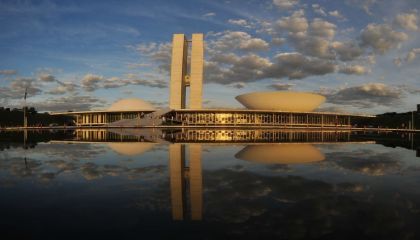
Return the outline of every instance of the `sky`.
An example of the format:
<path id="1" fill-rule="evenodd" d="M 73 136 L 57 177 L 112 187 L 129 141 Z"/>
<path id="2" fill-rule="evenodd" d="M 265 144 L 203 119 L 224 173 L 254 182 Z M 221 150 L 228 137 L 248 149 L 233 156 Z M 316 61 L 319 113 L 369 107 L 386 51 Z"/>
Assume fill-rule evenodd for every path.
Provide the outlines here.
<path id="1" fill-rule="evenodd" d="M 68 0 L 64 1 L 44 0 L 32 1 L 0 0 L 0 106 L 22 108 L 24 92 L 28 89 L 27 104 L 41 111 L 56 111 L 106 109 L 115 101 L 125 98 L 139 98 L 149 101 L 157 107 L 167 107 L 172 33 L 185 33 L 189 39 L 192 33 L 203 33 L 205 37 L 205 52 L 204 105 L 208 108 L 242 108 L 234 96 L 255 91 L 293 91 L 314 92 L 326 96 L 326 101 L 318 110 L 369 114 L 413 111 L 420 102 L 420 0 L 321 0 L 317 1 L 301 0 L 198 0 L 84 1 Z"/>

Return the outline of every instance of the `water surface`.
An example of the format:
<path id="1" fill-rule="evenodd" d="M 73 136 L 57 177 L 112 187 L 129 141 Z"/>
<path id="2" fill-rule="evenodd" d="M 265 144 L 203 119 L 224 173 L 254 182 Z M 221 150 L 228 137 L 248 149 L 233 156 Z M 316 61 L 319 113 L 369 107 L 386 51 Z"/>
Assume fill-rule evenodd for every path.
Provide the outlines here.
<path id="1" fill-rule="evenodd" d="M 420 177 L 419 136 L 408 134 L 361 132 L 334 132 L 263 130 L 212 130 L 208 129 L 169 131 L 128 129 L 124 130 L 89 130 L 46 132 L 0 132 L 0 226 L 2 239 L 122 238 L 196 238 L 210 239 L 223 237 L 236 238 L 322 239 L 420 239 Z"/>

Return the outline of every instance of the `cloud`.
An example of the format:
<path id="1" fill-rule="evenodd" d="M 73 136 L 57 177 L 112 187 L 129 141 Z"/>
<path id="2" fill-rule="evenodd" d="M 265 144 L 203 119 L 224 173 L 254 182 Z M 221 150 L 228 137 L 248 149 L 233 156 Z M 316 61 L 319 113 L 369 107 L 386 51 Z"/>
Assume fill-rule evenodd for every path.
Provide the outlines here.
<path id="1" fill-rule="evenodd" d="M 369 108 L 377 106 L 386 106 L 399 104 L 400 100 L 402 97 L 402 93 L 401 89 L 394 87 L 389 86 L 382 83 L 369 83 L 361 85 L 350 87 L 343 88 L 330 93 L 325 94 L 327 98 L 327 102 L 336 104 L 351 105 L 356 107 L 365 108 Z"/>
<path id="2" fill-rule="evenodd" d="M 56 81 L 56 79 L 52 74 L 44 73 L 40 73 L 38 77 L 39 80 L 43 82 L 52 82 Z"/>
<path id="3" fill-rule="evenodd" d="M 274 45 L 278 45 L 278 46 L 283 44 L 287 41 L 286 40 L 285 38 L 280 38 L 274 37 L 276 38 L 272 38 L 271 43 Z"/>
<path id="4" fill-rule="evenodd" d="M 309 33 L 310 35 L 315 36 L 321 37 L 323 38 L 330 39 L 334 38 L 336 30 L 336 25 L 327 21 L 317 18 L 315 18 L 310 24 Z"/>
<path id="5" fill-rule="evenodd" d="M 366 14 L 371 15 L 372 15 L 371 8 L 371 6 L 375 4 L 378 1 L 376 0 L 348 0 L 347 3 L 348 4 L 352 6 L 358 6 L 362 8 L 365 12 Z"/>
<path id="6" fill-rule="evenodd" d="M 103 107 L 106 102 L 98 98 L 90 96 L 85 96 L 73 95 L 71 96 L 66 96 L 60 97 L 50 98 L 44 101 L 34 102 L 30 104 L 40 111 L 65 111 L 69 110 L 76 111 L 91 110 L 96 107 Z"/>
<path id="7" fill-rule="evenodd" d="M 419 55 L 420 53 L 420 48 L 412 48 L 414 49 L 410 50 L 410 52 L 408 52 L 406 57 L 405 60 L 407 62 L 411 62 L 416 59 L 418 53 Z"/>
<path id="8" fill-rule="evenodd" d="M 350 61 L 354 60 L 359 57 L 363 54 L 363 50 L 359 45 L 355 43 L 350 41 L 348 42 L 340 42 L 336 41 L 331 44 L 332 48 L 335 52 L 339 60 L 344 61 Z"/>
<path id="9" fill-rule="evenodd" d="M 68 82 L 62 82 L 57 80 L 57 82 L 59 85 L 59 86 L 55 88 L 48 91 L 46 92 L 49 94 L 56 95 L 60 95 L 74 92 L 79 86 L 76 84 Z"/>
<path id="10" fill-rule="evenodd" d="M 394 174 L 399 173 L 402 169 L 401 163 L 397 159 L 399 158 L 392 152 L 388 152 L 382 153 L 373 151 L 369 149 L 364 149 L 360 150 L 353 151 L 351 155 L 339 152 L 329 153 L 328 158 L 338 167 L 344 169 L 361 173 L 366 175 L 375 176 L 382 176 L 386 174 Z"/>
<path id="11" fill-rule="evenodd" d="M 20 78 L 13 79 L 8 87 L 0 87 L 0 98 L 11 99 L 23 99 L 25 91 L 27 91 L 28 95 L 28 97 L 32 97 L 42 93 L 42 90 L 36 84 L 36 80 L 32 78 L 18 77 Z"/>
<path id="12" fill-rule="evenodd" d="M 399 14 L 395 17 L 394 22 L 395 25 L 406 30 L 413 31 L 417 31 L 418 29 L 418 17 L 416 13 L 402 13 L 400 14 Z"/>
<path id="13" fill-rule="evenodd" d="M 105 79 L 103 78 L 105 77 L 101 76 L 92 74 L 86 74 L 83 78 L 81 84 L 81 85 L 86 91 L 90 92 L 95 90 L 98 88 L 98 84 Z"/>
<path id="14" fill-rule="evenodd" d="M 289 90 L 294 86 L 296 85 L 294 84 L 278 83 L 274 83 L 267 86 L 267 88 L 273 89 L 279 91 L 285 91 Z"/>
<path id="15" fill-rule="evenodd" d="M 202 15 L 204 17 L 212 17 L 216 15 L 217 14 L 213 12 L 209 12 Z"/>
<path id="16" fill-rule="evenodd" d="M 362 75 L 366 74 L 368 71 L 368 70 L 365 66 L 357 65 L 346 65 L 341 67 L 340 66 L 339 72 L 342 73 L 347 74 Z"/>
<path id="17" fill-rule="evenodd" d="M 362 30 L 361 35 L 361 45 L 365 47 L 371 47 L 374 51 L 378 53 L 383 54 L 390 50 L 399 46 L 400 44 L 408 39 L 408 35 L 406 33 L 393 30 L 390 25 L 384 24 L 368 24 L 368 26 Z"/>
<path id="18" fill-rule="evenodd" d="M 400 57 L 398 57 L 394 58 L 393 62 L 396 66 L 400 67 L 403 63 L 409 63 L 413 61 L 417 58 L 417 54 L 420 54 L 420 48 L 413 48 L 408 52 L 404 58 Z"/>
<path id="19" fill-rule="evenodd" d="M 208 43 L 209 47 L 209 50 L 218 51 L 222 51 L 222 52 L 227 50 L 232 51 L 236 50 L 247 51 L 261 51 L 269 49 L 269 44 L 264 40 L 260 38 L 254 38 L 249 34 L 245 32 L 239 31 L 226 31 L 221 33 L 216 34 L 217 38 L 209 41 Z"/>
<path id="20" fill-rule="evenodd" d="M 158 70 L 167 73 L 170 71 L 171 56 L 171 52 L 172 44 L 168 42 L 164 43 L 158 43 L 152 42 L 150 43 L 146 43 L 138 44 L 135 48 L 142 56 L 146 56 L 147 57 L 151 60 L 157 63 L 158 63 Z"/>
<path id="21" fill-rule="evenodd" d="M 324 8 L 318 4 L 312 4 L 312 8 L 314 12 L 322 16 L 326 17 L 327 15 L 326 10 L 325 12 L 325 8 Z"/>
<path id="22" fill-rule="evenodd" d="M 152 65 L 149 63 L 128 63 L 127 66 L 127 68 L 131 69 L 142 68 L 146 67 L 150 67 Z"/>
<path id="23" fill-rule="evenodd" d="M 241 89 L 245 87 L 246 85 L 246 84 L 242 82 L 238 82 L 236 83 L 230 84 L 230 88 L 231 87 L 238 89 Z"/>
<path id="24" fill-rule="evenodd" d="M 289 32 L 288 39 L 291 45 L 292 45 L 299 51 L 310 56 L 329 59 L 333 59 L 334 55 L 330 46 L 330 40 L 334 38 L 336 30 L 336 26 L 331 23 L 318 18 L 316 18 L 306 27 L 300 29 L 299 32 Z M 294 29 L 298 31 L 298 28 Z M 300 31 L 304 29 L 306 31 Z"/>
<path id="25" fill-rule="evenodd" d="M 328 13 L 329 15 L 337 18 L 341 20 L 346 20 L 346 18 L 337 10 L 333 10 L 335 11 L 329 11 Z"/>
<path id="26" fill-rule="evenodd" d="M 299 0 L 273 0 L 273 4 L 281 10 L 288 9 L 290 9 L 296 6 L 299 2 Z"/>
<path id="27" fill-rule="evenodd" d="M 278 28 L 282 30 L 286 30 L 293 33 L 304 32 L 307 30 L 309 25 L 307 20 L 304 16 L 304 12 L 302 10 L 300 11 L 295 11 L 291 16 L 287 17 L 283 17 L 275 23 L 277 27 Z"/>
<path id="28" fill-rule="evenodd" d="M 243 19 L 229 19 L 228 22 L 230 24 L 239 26 L 247 28 L 252 28 L 252 26 L 247 20 Z"/>
<path id="29" fill-rule="evenodd" d="M 267 77 L 277 78 L 281 78 L 285 77 L 289 79 L 300 79 L 304 78 L 308 76 L 317 75 L 324 75 L 330 73 L 336 72 L 336 65 L 334 62 L 305 56 L 299 53 L 282 53 L 274 56 L 274 62 L 267 71 Z"/>
<path id="30" fill-rule="evenodd" d="M 240 57 L 229 53 L 225 60 L 225 64 L 229 66 L 223 66 L 219 62 L 211 61 L 206 61 L 205 64 L 206 71 L 205 72 L 205 78 L 207 82 L 213 82 L 223 84 L 230 84 L 236 82 L 250 82 L 258 80 L 264 78 L 266 69 L 271 66 L 271 62 L 267 59 L 254 54 L 250 54 Z"/>
<path id="31" fill-rule="evenodd" d="M 158 79 L 152 80 L 136 79 L 132 79 L 134 80 L 130 80 L 130 84 L 137 85 L 141 85 L 150 87 L 161 88 L 166 88 L 167 86 L 167 81 Z"/>
<path id="32" fill-rule="evenodd" d="M 396 57 L 398 58 L 394 58 L 393 61 L 394 64 L 399 67 L 402 65 L 403 61 L 400 57 Z"/>
<path id="33" fill-rule="evenodd" d="M 15 75 L 17 74 L 17 70 L 7 69 L 3 69 L 5 70 L 0 70 L 0 75 Z"/>

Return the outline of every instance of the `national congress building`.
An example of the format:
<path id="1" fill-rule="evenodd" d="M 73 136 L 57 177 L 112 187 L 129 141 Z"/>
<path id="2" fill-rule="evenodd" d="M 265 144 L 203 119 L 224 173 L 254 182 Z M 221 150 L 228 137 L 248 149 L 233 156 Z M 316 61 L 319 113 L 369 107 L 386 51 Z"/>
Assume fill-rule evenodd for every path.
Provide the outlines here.
<path id="1" fill-rule="evenodd" d="M 155 109 L 152 105 L 142 99 L 124 99 L 114 103 L 108 110 L 55 113 L 74 116 L 76 126 L 105 126 L 109 125 L 120 126 L 138 126 L 151 125 L 150 119 L 154 119 L 152 125 L 167 124 L 185 126 L 268 126 L 291 127 L 351 127 L 353 119 L 358 118 L 375 117 L 373 116 L 359 115 L 330 112 L 315 112 L 314 110 L 325 101 L 325 97 L 321 95 L 312 93 L 285 91 L 263 92 L 254 92 L 236 96 L 236 99 L 245 107 L 241 109 L 207 109 L 202 106 L 204 71 L 204 45 L 203 34 L 192 34 L 191 41 L 183 34 L 173 34 L 169 94 L 169 109 L 165 111 Z M 161 123 L 160 119 L 165 119 Z"/>

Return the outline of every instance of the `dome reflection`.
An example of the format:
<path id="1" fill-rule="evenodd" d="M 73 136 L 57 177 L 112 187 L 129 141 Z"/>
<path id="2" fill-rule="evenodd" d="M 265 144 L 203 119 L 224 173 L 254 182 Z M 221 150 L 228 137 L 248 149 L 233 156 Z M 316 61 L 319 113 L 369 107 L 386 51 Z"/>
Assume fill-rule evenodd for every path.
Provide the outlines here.
<path id="1" fill-rule="evenodd" d="M 157 143 L 145 142 L 111 142 L 113 143 L 108 143 L 108 146 L 114 151 L 122 155 L 131 156 L 139 155 L 144 153 L 148 151 L 153 148 L 153 146 Z"/>
<path id="2" fill-rule="evenodd" d="M 243 160 L 251 161 L 266 164 L 301 164 L 314 162 L 323 161 L 325 158 L 324 154 L 317 148 L 310 144 L 300 144 L 297 143 L 293 144 L 275 144 L 253 145 L 249 145 L 244 148 L 235 155 L 236 158 Z"/>

